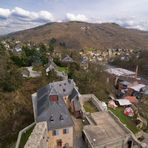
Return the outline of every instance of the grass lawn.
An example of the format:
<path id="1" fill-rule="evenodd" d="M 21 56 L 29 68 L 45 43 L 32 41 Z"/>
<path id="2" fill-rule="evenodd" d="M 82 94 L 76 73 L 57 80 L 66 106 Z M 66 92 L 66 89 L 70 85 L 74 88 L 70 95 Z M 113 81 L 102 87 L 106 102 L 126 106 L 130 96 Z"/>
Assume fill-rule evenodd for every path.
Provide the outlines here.
<path id="1" fill-rule="evenodd" d="M 68 67 L 58 67 L 58 71 L 63 72 L 65 72 L 67 75 L 68 71 Z"/>
<path id="2" fill-rule="evenodd" d="M 86 112 L 91 112 L 89 113 L 97 112 L 98 111 L 91 101 L 86 101 L 83 106 Z"/>
<path id="3" fill-rule="evenodd" d="M 126 127 L 130 129 L 133 133 L 136 133 L 140 130 L 136 127 L 136 123 L 133 121 L 137 118 L 133 117 L 129 117 L 124 115 L 124 108 L 119 107 L 117 108 L 114 110 L 115 109 L 110 109 L 110 111 L 111 111 L 119 118 L 122 123 L 126 125 Z"/>
<path id="4" fill-rule="evenodd" d="M 33 132 L 34 127 L 35 126 L 31 127 L 28 131 L 27 129 L 26 133 L 23 133 L 21 138 L 19 148 L 24 148 L 25 145 L 28 139 L 31 134 L 32 130 Z"/>

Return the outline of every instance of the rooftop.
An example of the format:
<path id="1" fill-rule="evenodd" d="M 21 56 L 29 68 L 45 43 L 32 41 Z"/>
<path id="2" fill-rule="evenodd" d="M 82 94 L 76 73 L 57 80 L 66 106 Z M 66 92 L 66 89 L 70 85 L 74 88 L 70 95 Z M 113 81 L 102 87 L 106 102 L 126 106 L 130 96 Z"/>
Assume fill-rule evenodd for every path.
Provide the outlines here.
<path id="1" fill-rule="evenodd" d="M 132 104 L 129 100 L 125 99 L 116 99 L 116 101 L 118 101 L 121 106 L 130 105 Z"/>
<path id="2" fill-rule="evenodd" d="M 139 92 L 141 89 L 145 87 L 145 85 L 143 84 L 135 84 L 137 85 L 130 86 L 128 87 L 134 90 Z"/>
<path id="3" fill-rule="evenodd" d="M 75 83 L 71 79 L 67 80 L 51 83 L 37 91 L 36 104 L 37 115 L 36 116 L 37 122 L 47 121 L 48 130 L 50 130 L 73 126 L 73 122 L 71 118 L 70 114 L 63 99 L 64 96 L 69 96 L 76 98 L 74 97 L 78 96 L 78 92 L 76 91 L 74 91 L 74 95 L 71 95 L 74 89 L 75 85 Z M 51 96 L 55 97 L 53 99 L 57 99 L 59 101 L 53 102 L 52 100 L 50 97 Z M 72 97 L 71 99 L 73 99 Z"/>
<path id="4" fill-rule="evenodd" d="M 91 114 L 92 119 L 95 121 L 96 125 L 89 125 L 84 127 L 84 132 L 92 145 L 94 148 L 98 148 L 98 146 L 103 146 L 110 143 L 118 142 L 119 140 L 123 140 L 129 134 L 128 131 L 123 128 L 122 127 L 118 122 L 113 119 L 110 113 L 106 112 L 96 112 Z"/>
<path id="5" fill-rule="evenodd" d="M 121 68 L 110 68 L 106 69 L 106 71 L 107 72 L 111 74 L 113 74 L 117 76 L 131 76 L 135 75 L 135 72 L 131 71 Z"/>
<path id="6" fill-rule="evenodd" d="M 68 54 L 63 60 L 62 58 L 62 62 L 73 62 L 74 61 Z"/>

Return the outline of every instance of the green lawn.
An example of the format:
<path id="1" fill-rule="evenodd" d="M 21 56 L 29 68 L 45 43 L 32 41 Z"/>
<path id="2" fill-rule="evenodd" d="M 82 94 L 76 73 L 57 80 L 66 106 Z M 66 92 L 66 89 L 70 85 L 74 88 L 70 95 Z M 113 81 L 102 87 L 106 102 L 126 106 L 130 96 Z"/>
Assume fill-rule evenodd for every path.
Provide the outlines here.
<path id="1" fill-rule="evenodd" d="M 124 115 L 124 108 L 119 107 L 117 108 L 114 110 L 115 109 L 110 109 L 110 111 L 114 113 L 120 120 L 122 123 L 126 125 L 126 127 L 130 129 L 133 133 L 136 133 L 140 130 L 136 127 L 136 123 L 133 121 L 137 119 L 134 117 L 129 117 Z"/>
<path id="2" fill-rule="evenodd" d="M 26 133 L 23 133 L 21 138 L 19 148 L 24 148 L 25 145 L 28 139 L 31 134 L 32 130 L 33 132 L 34 127 L 35 126 L 31 127 L 28 131 L 27 129 Z"/>
<path id="3" fill-rule="evenodd" d="M 91 101 L 86 101 L 83 106 L 86 112 L 91 112 L 89 113 L 97 112 L 98 111 L 96 107 L 95 107 Z"/>
<path id="4" fill-rule="evenodd" d="M 58 67 L 58 71 L 63 72 L 65 72 L 67 75 L 68 71 L 68 67 Z"/>

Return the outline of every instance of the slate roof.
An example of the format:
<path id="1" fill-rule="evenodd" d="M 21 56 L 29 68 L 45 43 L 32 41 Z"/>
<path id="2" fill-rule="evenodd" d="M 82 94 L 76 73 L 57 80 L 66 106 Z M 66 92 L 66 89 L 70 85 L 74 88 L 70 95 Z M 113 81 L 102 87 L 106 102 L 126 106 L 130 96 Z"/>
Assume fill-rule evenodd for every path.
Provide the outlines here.
<path id="1" fill-rule="evenodd" d="M 74 87 L 70 95 L 69 94 L 69 99 L 74 101 L 75 110 L 78 111 L 82 108 L 81 107 L 80 104 L 78 100 L 79 99 L 78 96 L 79 98 L 79 93 L 77 89 Z"/>
<path id="2" fill-rule="evenodd" d="M 63 96 L 67 96 L 71 95 L 73 97 L 78 97 L 78 90 L 76 93 L 74 87 L 75 87 L 75 84 L 73 80 L 69 79 L 70 80 L 67 80 L 51 83 L 42 88 L 38 90 L 36 100 L 36 107 L 37 113 L 36 117 L 37 122 L 47 121 L 48 130 L 50 130 L 73 126 L 73 122 L 70 115 L 65 103 L 63 99 Z M 58 102 L 51 102 L 50 98 L 49 97 L 50 95 L 54 95 L 58 96 Z M 76 108 L 79 108 L 78 104 L 76 102 Z M 73 96 L 73 94 L 72 92 L 75 92 Z M 52 120 L 54 121 L 51 121 Z"/>
<path id="3" fill-rule="evenodd" d="M 77 88 L 73 88 L 73 89 L 70 95 L 69 94 L 69 99 L 72 100 L 72 99 L 77 97 L 78 95 L 78 93 L 76 89 Z"/>

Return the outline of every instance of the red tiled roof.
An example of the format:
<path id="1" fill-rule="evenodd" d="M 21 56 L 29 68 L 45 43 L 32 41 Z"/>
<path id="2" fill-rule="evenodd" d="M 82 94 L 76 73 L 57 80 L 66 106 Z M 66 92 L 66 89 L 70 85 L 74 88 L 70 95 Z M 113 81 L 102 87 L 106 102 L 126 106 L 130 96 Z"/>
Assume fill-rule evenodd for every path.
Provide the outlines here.
<path id="1" fill-rule="evenodd" d="M 124 99 L 126 99 L 130 101 L 131 103 L 136 104 L 138 103 L 138 101 L 135 96 L 125 96 Z"/>

